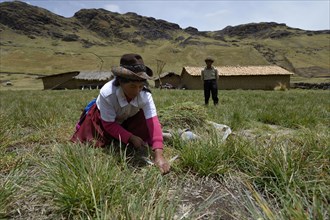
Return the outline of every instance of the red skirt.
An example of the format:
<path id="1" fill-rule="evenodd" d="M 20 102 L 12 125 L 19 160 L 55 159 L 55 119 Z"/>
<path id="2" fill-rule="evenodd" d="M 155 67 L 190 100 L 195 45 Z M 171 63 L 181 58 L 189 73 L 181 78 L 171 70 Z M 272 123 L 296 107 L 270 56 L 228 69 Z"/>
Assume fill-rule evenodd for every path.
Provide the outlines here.
<path id="1" fill-rule="evenodd" d="M 102 125 L 99 108 L 98 110 L 96 103 L 89 110 L 86 115 L 82 115 L 79 121 L 80 125 L 70 140 L 73 142 L 88 143 L 93 145 L 96 147 L 105 147 L 106 145 L 110 145 L 113 141 L 118 139 L 113 137 L 107 132 L 105 130 Z M 122 123 L 122 127 L 133 134 L 140 137 L 144 141 L 148 142 L 149 138 L 149 134 L 143 110 L 140 110 L 137 114 L 129 118 Z"/>

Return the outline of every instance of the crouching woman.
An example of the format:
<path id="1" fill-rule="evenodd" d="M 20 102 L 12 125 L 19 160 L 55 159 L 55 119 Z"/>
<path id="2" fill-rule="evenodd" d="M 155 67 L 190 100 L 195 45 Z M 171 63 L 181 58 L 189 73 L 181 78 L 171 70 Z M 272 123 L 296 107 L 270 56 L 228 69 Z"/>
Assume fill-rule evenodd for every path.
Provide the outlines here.
<path id="1" fill-rule="evenodd" d="M 120 66 L 111 68 L 115 78 L 104 85 L 101 90 L 96 100 L 89 105 L 82 114 L 76 127 L 76 131 L 70 141 L 85 143 L 92 143 L 97 147 L 103 147 L 111 144 L 114 139 L 121 141 L 123 143 L 136 148 L 142 148 L 148 144 L 154 152 L 154 162 L 163 174 L 168 173 L 170 169 L 170 165 L 163 155 L 163 139 L 161 127 L 157 114 L 155 105 L 150 91 L 146 88 L 147 80 L 152 78 L 153 72 L 149 67 L 145 66 L 142 57 L 137 54 L 124 54 L 120 60 Z"/>

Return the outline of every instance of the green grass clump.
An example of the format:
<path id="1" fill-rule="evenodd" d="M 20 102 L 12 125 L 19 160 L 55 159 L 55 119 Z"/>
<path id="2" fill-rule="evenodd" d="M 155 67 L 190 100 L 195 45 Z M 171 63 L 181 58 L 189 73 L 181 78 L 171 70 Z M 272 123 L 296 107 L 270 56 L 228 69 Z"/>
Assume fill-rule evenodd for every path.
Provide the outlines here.
<path id="1" fill-rule="evenodd" d="M 5 174 L 4 173 L 0 174 L 1 179 L 0 180 L 0 218 L 2 219 L 8 216 L 12 211 L 11 209 L 20 198 L 21 196 L 21 192 L 20 187 L 27 181 L 28 177 L 24 171 L 24 170 L 23 166 L 27 165 L 21 161 L 17 161 L 15 165 L 11 167 L 11 169 L 9 173 Z M 3 162 L 2 160 L 1 163 Z"/>
<path id="2" fill-rule="evenodd" d="M 40 162 L 43 171 L 40 178 L 40 185 L 38 186 L 39 196 L 52 201 L 58 213 L 69 218 L 76 218 L 79 216 L 83 218 L 104 219 L 112 218 L 121 219 L 159 219 L 162 215 L 172 219 L 175 203 L 167 201 L 167 196 L 168 184 L 166 179 L 162 178 L 158 170 L 152 169 L 147 172 L 135 172 L 133 168 L 129 168 L 126 163 L 117 163 L 114 152 L 105 153 L 99 149 L 95 149 L 89 146 L 81 145 L 71 145 L 59 145 L 55 147 L 52 157 Z"/>
<path id="3" fill-rule="evenodd" d="M 222 181 L 232 175 L 238 175 L 245 180 L 243 185 L 254 185 L 248 191 L 258 197 L 259 201 L 255 198 L 258 204 L 255 208 L 247 208 L 252 215 L 269 219 L 275 219 L 268 216 L 278 216 L 279 219 L 307 219 L 312 216 L 318 219 L 324 219 L 328 214 L 327 208 L 330 197 L 329 176 L 330 163 L 329 158 L 330 153 L 329 142 L 325 137 L 330 137 L 327 133 L 319 134 L 312 132 L 303 132 L 296 137 L 275 140 L 266 146 L 264 141 L 255 142 L 241 137 L 231 137 L 224 143 L 220 143 L 216 137 L 195 142 L 181 143 L 181 147 L 177 148 L 181 157 L 180 165 L 181 169 L 203 176 L 210 176 Z M 258 214 L 254 213 L 258 208 L 269 207 Z M 281 210 L 279 214 L 277 210 Z"/>

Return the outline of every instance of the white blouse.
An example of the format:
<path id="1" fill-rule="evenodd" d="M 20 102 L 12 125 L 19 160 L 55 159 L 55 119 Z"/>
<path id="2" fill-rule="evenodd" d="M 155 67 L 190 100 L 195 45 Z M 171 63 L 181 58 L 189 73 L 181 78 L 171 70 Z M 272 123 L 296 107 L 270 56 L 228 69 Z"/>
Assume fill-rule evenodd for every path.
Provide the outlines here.
<path id="1" fill-rule="evenodd" d="M 156 109 L 151 93 L 146 91 L 142 91 L 132 100 L 128 103 L 122 88 L 119 86 L 114 86 L 113 83 L 115 78 L 104 85 L 101 89 L 96 101 L 97 106 L 100 111 L 101 119 L 107 122 L 116 122 L 120 124 L 128 118 L 133 116 L 138 113 L 139 110 L 142 109 L 144 113 L 146 119 L 152 118 L 157 115 Z"/>

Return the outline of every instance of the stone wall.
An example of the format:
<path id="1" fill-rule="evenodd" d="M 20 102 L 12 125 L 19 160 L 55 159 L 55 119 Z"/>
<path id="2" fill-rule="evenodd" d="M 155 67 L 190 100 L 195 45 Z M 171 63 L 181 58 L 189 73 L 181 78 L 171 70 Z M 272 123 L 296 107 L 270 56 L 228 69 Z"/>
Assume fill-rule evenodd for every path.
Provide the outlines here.
<path id="1" fill-rule="evenodd" d="M 310 89 L 315 89 L 330 90 L 330 83 L 306 83 L 300 82 L 302 83 L 293 83 L 291 86 L 291 88 Z"/>

